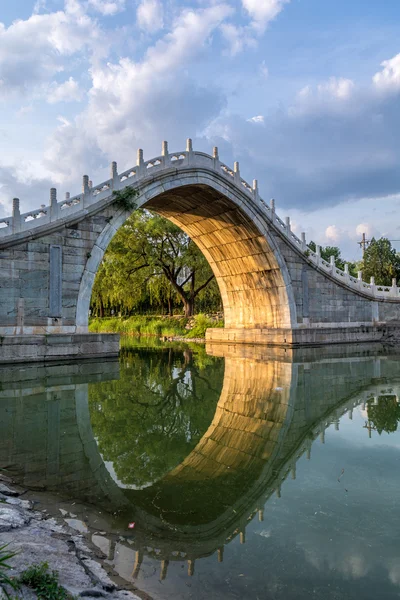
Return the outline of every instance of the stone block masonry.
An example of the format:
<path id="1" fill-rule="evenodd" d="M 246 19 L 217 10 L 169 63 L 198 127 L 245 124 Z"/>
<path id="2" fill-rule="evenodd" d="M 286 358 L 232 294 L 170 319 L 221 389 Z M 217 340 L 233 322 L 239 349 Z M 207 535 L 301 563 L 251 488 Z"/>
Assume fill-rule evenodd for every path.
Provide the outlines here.
<path id="1" fill-rule="evenodd" d="M 135 166 L 119 175 L 116 163 L 112 163 L 110 179 L 94 187 L 85 174 L 81 194 L 57 202 L 56 190 L 52 187 L 48 206 L 42 205 L 40 209 L 21 214 L 19 200 L 15 198 L 12 216 L 0 220 L 0 335 L 4 337 L 69 334 L 87 334 L 89 309 L 93 283 L 109 242 L 134 209 L 123 209 L 115 203 L 113 192 L 129 187 L 137 191 L 136 206 L 153 210 L 176 224 L 192 238 L 208 260 L 217 280 L 223 302 L 226 328 L 208 332 L 208 339 L 238 343 L 292 345 L 370 341 L 397 340 L 397 329 L 400 325 L 400 290 L 395 279 L 389 287 L 363 282 L 361 273 L 355 278 L 337 268 L 333 259 L 329 263 L 321 258 L 319 246 L 314 253 L 307 245 L 304 233 L 299 239 L 292 231 L 289 217 L 284 221 L 278 217 L 274 200 L 268 205 L 260 198 L 256 179 L 251 185 L 241 178 L 238 162 L 232 169 L 220 161 L 217 147 L 211 155 L 193 151 L 190 139 L 186 151 L 169 154 L 167 143 L 163 143 L 161 156 L 146 162 L 140 149 Z M 99 352 L 103 346 L 87 342 L 84 352 Z M 43 360 L 44 352 L 37 351 L 37 360 Z M 21 351 L 32 344 L 20 344 Z"/>

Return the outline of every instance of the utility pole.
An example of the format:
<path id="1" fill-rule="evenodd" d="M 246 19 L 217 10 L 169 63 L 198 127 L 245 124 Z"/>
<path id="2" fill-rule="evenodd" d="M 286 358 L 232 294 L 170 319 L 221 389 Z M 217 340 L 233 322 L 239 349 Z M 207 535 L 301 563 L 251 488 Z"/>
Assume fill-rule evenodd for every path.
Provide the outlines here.
<path id="1" fill-rule="evenodd" d="M 362 250 L 362 255 L 364 259 L 364 256 L 367 244 L 369 243 L 369 239 L 367 242 L 366 238 L 366 234 L 364 232 L 362 235 L 362 240 L 359 242 L 358 243 L 360 246 Z"/>

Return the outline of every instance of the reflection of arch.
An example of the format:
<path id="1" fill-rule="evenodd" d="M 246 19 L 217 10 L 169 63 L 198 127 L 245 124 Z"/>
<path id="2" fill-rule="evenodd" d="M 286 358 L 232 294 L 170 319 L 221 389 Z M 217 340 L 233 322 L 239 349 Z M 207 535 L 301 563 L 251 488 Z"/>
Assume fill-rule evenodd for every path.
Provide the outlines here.
<path id="1" fill-rule="evenodd" d="M 330 360 L 296 361 L 296 356 L 286 356 L 278 350 L 224 346 L 208 347 L 210 352 L 225 356 L 226 365 L 224 386 L 213 422 L 197 446 L 184 461 L 144 495 L 140 492 L 130 495 L 133 506 L 141 505 L 134 514 L 138 524 L 134 538 L 117 542 L 117 549 L 131 555 L 133 577 L 137 576 L 145 554 L 161 562 L 160 579 L 166 578 L 169 561 L 188 561 L 188 574 L 193 574 L 195 559 L 217 552 L 219 561 L 223 561 L 223 546 L 238 535 L 244 544 L 246 525 L 257 513 L 262 521 L 265 501 L 275 492 L 280 496 L 281 485 L 288 475 L 296 478 L 296 461 L 305 452 L 310 459 L 312 443 L 319 435 L 323 442 L 325 429 L 332 423 L 338 428 L 340 416 L 368 398 L 378 395 L 397 374 L 397 363 L 370 357 L 358 357 Z M 209 521 L 200 520 L 205 516 L 194 506 L 180 501 L 179 485 L 195 485 L 208 479 L 212 480 L 208 491 L 215 490 L 213 498 L 218 505 L 219 511 L 212 513 L 209 504 L 205 506 Z M 244 430 L 251 434 L 239 440 L 225 426 L 224 421 L 230 414 L 233 422 L 242 418 L 246 402 L 249 408 L 248 416 L 251 426 Z M 230 494 L 225 485 L 228 466 L 241 476 L 248 470 L 250 475 L 244 486 Z M 174 502 L 175 511 L 185 513 L 182 521 L 169 508 L 169 495 L 175 489 Z M 244 447 L 251 448 L 250 440 L 258 435 L 260 443 L 253 446 L 247 456 L 242 456 Z M 206 488 L 200 499 L 202 505 L 206 500 Z M 151 509 L 152 499 L 156 502 L 157 511 Z M 201 485 L 192 496 L 192 501 L 201 490 Z M 400 383 L 396 383 L 394 392 L 400 391 Z M 191 518 L 197 518 L 196 523 L 188 524 Z M 188 518 L 190 508 L 193 514 Z M 237 401 L 237 411 L 233 408 Z M 263 402 L 265 410 L 260 410 Z"/>
<path id="2" fill-rule="evenodd" d="M 191 170 L 182 172 L 179 178 L 171 177 L 171 173 L 161 173 L 142 186 L 137 203 L 138 207 L 151 209 L 175 223 L 193 239 L 205 256 L 213 270 L 220 289 L 224 307 L 226 327 L 256 327 L 287 328 L 294 327 L 297 322 L 294 294 L 288 269 L 277 242 L 271 234 L 265 215 L 247 194 L 223 176 L 211 170 L 197 168 L 195 175 Z M 99 236 L 84 270 L 77 302 L 77 328 L 82 331 L 87 330 L 91 291 L 98 268 L 108 244 L 129 215 L 121 209 L 105 227 Z"/>
<path id="3" fill-rule="evenodd" d="M 84 382 L 117 378 L 116 363 L 99 363 L 87 365 L 64 365 L 61 376 L 57 367 L 32 368 L 31 379 L 25 369 L 20 382 L 10 366 L 2 378 L 0 410 L 0 464 L 7 465 L 20 461 L 21 482 L 31 485 L 25 475 L 34 469 L 43 488 L 66 493 L 86 501 L 101 502 L 105 508 L 111 505 L 122 511 L 121 522 L 125 528 L 130 520 L 138 522 L 132 539 L 117 542 L 133 554 L 137 550 L 137 569 L 145 553 L 163 562 L 164 576 L 168 560 L 188 560 L 191 573 L 195 559 L 218 551 L 219 560 L 223 558 L 223 546 L 237 536 L 244 542 L 246 525 L 258 512 L 261 519 L 264 503 L 273 492 L 280 493 L 281 482 L 290 474 L 295 477 L 296 460 L 305 452 L 309 455 L 314 438 L 324 435 L 325 428 L 332 422 L 338 428 L 340 416 L 361 402 L 387 392 L 399 395 L 398 361 L 389 357 L 361 356 L 327 359 L 313 355 L 314 351 L 293 353 L 275 349 L 223 346 L 209 346 L 209 353 L 226 356 L 225 381 L 213 422 L 197 446 L 183 462 L 150 489 L 133 492 L 119 489 L 106 470 L 93 437 L 88 408 L 88 385 Z M 193 520 L 179 519 L 169 511 L 167 490 L 206 482 L 209 477 L 216 494 L 211 499 L 215 506 L 205 505 L 207 514 L 192 504 Z M 26 429 L 37 432 L 36 446 L 24 433 Z M 207 486 L 200 486 L 201 502 L 206 502 Z M 239 481 L 237 486 L 230 486 L 228 471 Z M 148 500 L 159 500 L 158 510 L 152 510 Z M 188 506 L 183 502 L 176 507 L 183 511 Z M 238 440 L 237 431 L 245 432 Z"/>

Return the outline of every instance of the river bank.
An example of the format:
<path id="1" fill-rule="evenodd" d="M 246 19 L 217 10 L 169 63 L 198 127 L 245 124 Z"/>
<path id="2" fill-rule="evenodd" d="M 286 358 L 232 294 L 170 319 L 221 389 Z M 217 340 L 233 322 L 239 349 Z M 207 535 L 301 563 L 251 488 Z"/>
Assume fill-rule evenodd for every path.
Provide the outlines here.
<path id="1" fill-rule="evenodd" d="M 151 600 L 149 596 L 126 583 L 111 578 L 113 574 L 107 572 L 106 555 L 92 544 L 85 535 L 85 524 L 69 511 L 64 509 L 58 509 L 59 516 L 44 510 L 37 510 L 37 502 L 34 494 L 14 484 L 12 480 L 0 473 L 0 546 L 7 545 L 7 551 L 16 554 L 7 561 L 11 568 L 4 573 L 17 581 L 30 566 L 48 563 L 48 572 L 57 571 L 60 587 L 67 592 L 66 597 L 104 598 L 111 600 Z M 33 600 L 39 596 L 29 587 L 22 584 L 18 590 L 0 583 L 0 598 L 7 598 L 7 592 L 12 599 Z M 61 598 L 59 594 L 53 598 Z M 52 596 L 46 596 L 51 600 Z"/>
<path id="2" fill-rule="evenodd" d="M 92 318 L 89 324 L 89 331 L 93 333 L 119 333 L 123 335 L 128 335 L 146 337 L 157 337 L 165 341 L 182 341 L 189 342 L 194 341 L 205 342 L 205 333 L 208 328 L 223 327 L 224 323 L 222 314 L 198 314 L 191 318 L 187 318 L 180 315 L 172 316 L 147 316 L 139 315 L 126 318 L 122 317 Z"/>

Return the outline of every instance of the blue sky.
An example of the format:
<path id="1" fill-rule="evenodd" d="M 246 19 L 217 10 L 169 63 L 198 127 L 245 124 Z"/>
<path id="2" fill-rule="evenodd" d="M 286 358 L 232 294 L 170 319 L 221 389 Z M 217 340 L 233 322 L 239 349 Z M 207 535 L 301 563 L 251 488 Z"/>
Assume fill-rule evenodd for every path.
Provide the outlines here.
<path id="1" fill-rule="evenodd" d="M 184 149 L 186 137 L 193 137 L 195 149 L 206 151 L 218 144 L 223 162 L 240 161 L 242 175 L 248 179 L 258 178 L 263 198 L 275 197 L 281 217 L 290 215 L 296 231 L 325 244 L 339 244 L 347 258 L 360 258 L 357 241 L 362 233 L 400 239 L 400 137 L 400 3 L 396 0 L 360 2 L 336 0 L 29 0 L 0 1 L 0 217 L 9 214 L 12 196 L 20 196 L 23 211 L 47 202 L 49 187 L 55 185 L 60 192 L 78 192 L 82 174 L 87 172 L 95 183 L 108 176 L 108 163 L 117 159 L 120 169 L 133 165 L 137 147 L 143 147 L 147 158 L 160 154 L 161 140 L 168 139 L 171 150 Z"/>

